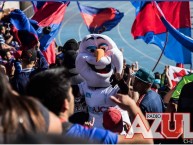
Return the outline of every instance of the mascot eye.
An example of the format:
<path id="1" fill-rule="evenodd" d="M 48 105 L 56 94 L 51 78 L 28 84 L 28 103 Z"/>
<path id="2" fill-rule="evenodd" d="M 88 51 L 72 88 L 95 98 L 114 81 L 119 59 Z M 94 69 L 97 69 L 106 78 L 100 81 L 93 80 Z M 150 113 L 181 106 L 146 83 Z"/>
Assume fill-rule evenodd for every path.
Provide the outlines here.
<path id="1" fill-rule="evenodd" d="M 96 51 L 95 50 L 98 48 L 95 46 L 88 46 L 86 49 L 90 52 L 92 53 Z"/>
<path id="2" fill-rule="evenodd" d="M 99 46 L 99 48 L 105 50 L 105 51 L 108 50 L 108 45 L 105 43 L 101 43 Z"/>

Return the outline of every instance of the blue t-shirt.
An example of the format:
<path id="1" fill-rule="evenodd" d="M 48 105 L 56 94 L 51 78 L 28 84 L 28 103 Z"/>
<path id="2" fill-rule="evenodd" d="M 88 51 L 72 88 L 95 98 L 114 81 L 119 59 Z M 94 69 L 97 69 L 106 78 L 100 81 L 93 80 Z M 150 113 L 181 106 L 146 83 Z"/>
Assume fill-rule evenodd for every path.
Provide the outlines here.
<path id="1" fill-rule="evenodd" d="M 164 105 L 162 100 L 159 94 L 154 91 L 151 90 L 147 92 L 147 93 L 142 100 L 139 106 L 144 115 L 146 114 L 144 113 L 163 113 L 164 109 Z"/>
<path id="2" fill-rule="evenodd" d="M 67 136 L 71 136 L 80 138 L 87 139 L 92 142 L 93 141 L 97 143 L 108 144 L 117 144 L 118 140 L 118 135 L 109 131 L 103 129 L 95 128 L 89 129 L 77 124 L 73 124 L 71 127 L 66 133 Z"/>

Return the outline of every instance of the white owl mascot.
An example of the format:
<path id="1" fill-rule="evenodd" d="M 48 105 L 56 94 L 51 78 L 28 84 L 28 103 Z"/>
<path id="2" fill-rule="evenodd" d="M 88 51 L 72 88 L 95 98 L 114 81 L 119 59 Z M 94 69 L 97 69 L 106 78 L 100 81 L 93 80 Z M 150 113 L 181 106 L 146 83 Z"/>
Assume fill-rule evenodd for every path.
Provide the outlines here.
<path id="1" fill-rule="evenodd" d="M 117 85 L 112 86 L 110 82 L 111 76 L 115 73 L 121 74 L 123 69 L 123 57 L 122 53 L 118 48 L 114 41 L 106 35 L 96 34 L 89 34 L 81 41 L 77 58 L 76 59 L 76 68 L 79 73 L 85 80 L 85 81 L 78 85 L 80 94 L 85 96 L 86 103 L 88 107 L 89 115 L 90 119 L 95 118 L 94 128 L 95 127 L 103 128 L 103 112 L 107 110 L 110 107 L 118 107 L 115 103 L 111 101 L 110 97 L 118 92 L 121 88 Z M 128 112 L 124 111 L 119 108 L 121 110 L 123 121 L 129 122 Z"/>

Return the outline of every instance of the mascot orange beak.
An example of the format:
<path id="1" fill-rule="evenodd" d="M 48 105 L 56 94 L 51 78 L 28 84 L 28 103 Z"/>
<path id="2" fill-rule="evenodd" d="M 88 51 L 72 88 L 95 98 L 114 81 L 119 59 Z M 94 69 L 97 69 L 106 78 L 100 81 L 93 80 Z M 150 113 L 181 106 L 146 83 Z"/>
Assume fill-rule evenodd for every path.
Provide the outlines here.
<path id="1" fill-rule="evenodd" d="M 96 49 L 95 52 L 96 62 L 98 62 L 104 55 L 104 50 L 102 49 Z"/>

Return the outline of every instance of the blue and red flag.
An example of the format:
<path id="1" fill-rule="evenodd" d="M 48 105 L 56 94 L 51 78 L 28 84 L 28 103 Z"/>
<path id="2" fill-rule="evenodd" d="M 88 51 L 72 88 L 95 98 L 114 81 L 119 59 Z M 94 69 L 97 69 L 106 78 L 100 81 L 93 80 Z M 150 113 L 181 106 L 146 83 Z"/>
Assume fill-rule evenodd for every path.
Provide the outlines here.
<path id="1" fill-rule="evenodd" d="M 32 1 L 32 5 L 33 5 L 34 12 L 37 12 L 42 6 L 43 8 L 43 5 L 47 2 L 45 1 Z"/>
<path id="2" fill-rule="evenodd" d="M 31 24 L 30 20 L 27 17 L 21 10 L 17 9 L 16 9 L 10 13 L 9 17 L 9 21 L 12 25 L 11 26 L 13 33 L 14 36 L 21 46 L 22 49 L 28 49 L 33 47 L 37 44 L 38 40 L 38 36 L 35 29 L 34 28 Z"/>
<path id="3" fill-rule="evenodd" d="M 79 9 L 81 13 L 81 15 L 87 27 L 89 32 L 91 33 L 95 33 L 99 34 L 105 31 L 109 31 L 113 28 L 120 22 L 124 15 L 123 13 L 116 9 L 111 7 L 107 8 L 98 8 L 87 6 L 80 5 L 80 4 L 81 3 L 77 2 Z"/>
<path id="4" fill-rule="evenodd" d="M 55 62 L 55 45 L 53 45 L 55 36 L 56 36 L 59 30 L 61 25 L 64 18 L 65 11 L 70 2 L 46 2 L 36 1 L 34 5 L 36 9 L 35 8 L 36 14 L 31 18 L 39 23 L 38 24 L 39 28 L 36 29 L 39 37 L 40 45 L 40 49 L 43 53 L 44 55 L 47 59 L 50 64 Z M 43 28 L 49 26 L 50 28 L 50 33 L 46 34 L 43 32 Z M 47 52 L 44 52 L 45 51 Z"/>
<path id="5" fill-rule="evenodd" d="M 40 42 L 40 49 L 45 51 L 48 47 L 57 34 L 57 32 L 58 32 L 64 17 L 65 12 L 67 5 L 68 7 L 69 2 L 46 2 L 41 6 L 43 7 L 39 7 L 35 14 L 32 18 L 33 20 L 37 21 L 39 26 L 43 28 L 44 27 L 48 26 L 51 28 L 51 32 L 48 34 L 44 34 L 42 35 L 41 31 L 39 31 L 41 36 L 39 36 Z M 39 1 L 36 2 L 39 3 Z"/>
<path id="6" fill-rule="evenodd" d="M 156 2 L 154 2 L 154 3 L 157 8 L 159 12 L 159 14 L 158 14 L 160 18 L 164 25 L 174 38 L 181 43 L 181 44 L 192 52 L 193 52 L 193 40 L 192 38 L 187 36 L 180 32 L 173 26 L 172 25 L 171 23 L 167 21 L 164 15 L 160 9 Z"/>
<path id="7" fill-rule="evenodd" d="M 142 2 L 138 1 L 140 2 L 132 2 L 137 11 L 136 12 L 136 18 L 133 24 L 131 32 L 134 37 L 134 39 L 138 39 L 140 38 L 144 40 L 147 44 L 154 44 L 161 48 L 163 50 L 166 39 L 166 37 L 168 37 L 168 41 L 166 45 L 166 47 L 164 51 L 164 55 L 170 59 L 173 60 L 178 63 L 188 64 L 192 64 L 191 52 L 187 49 L 179 42 L 173 37 L 171 33 L 166 34 L 167 30 L 166 28 L 160 19 L 157 13 L 158 10 L 156 9 L 154 4 L 151 2 Z M 158 4 L 168 22 L 169 22 L 180 32 L 186 35 L 187 36 L 191 36 L 191 28 L 190 17 L 189 2 L 169 2 L 163 1 L 165 2 L 159 2 Z"/>

